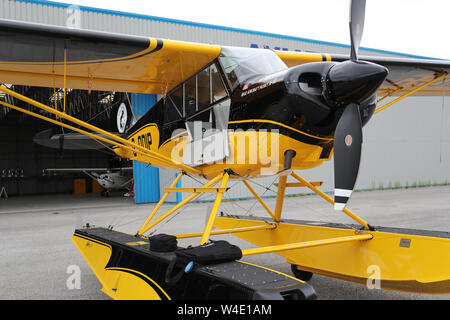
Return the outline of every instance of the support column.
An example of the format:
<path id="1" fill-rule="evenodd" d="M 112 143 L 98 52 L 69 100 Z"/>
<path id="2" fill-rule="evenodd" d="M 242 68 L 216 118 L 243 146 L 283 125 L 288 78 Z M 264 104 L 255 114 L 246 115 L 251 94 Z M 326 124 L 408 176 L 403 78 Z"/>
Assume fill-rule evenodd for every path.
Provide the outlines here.
<path id="1" fill-rule="evenodd" d="M 181 192 L 177 192 L 179 193 L 176 193 L 176 202 L 177 204 L 180 203 L 183 199 L 182 193 Z M 177 184 L 176 186 L 177 188 L 181 188 L 182 186 L 182 179 L 180 179 Z"/>
<path id="2" fill-rule="evenodd" d="M 287 180 L 287 176 L 280 176 L 279 181 L 277 195 L 276 201 L 275 216 L 275 220 L 276 222 L 280 222 L 281 218 L 284 199 L 286 188 Z"/>

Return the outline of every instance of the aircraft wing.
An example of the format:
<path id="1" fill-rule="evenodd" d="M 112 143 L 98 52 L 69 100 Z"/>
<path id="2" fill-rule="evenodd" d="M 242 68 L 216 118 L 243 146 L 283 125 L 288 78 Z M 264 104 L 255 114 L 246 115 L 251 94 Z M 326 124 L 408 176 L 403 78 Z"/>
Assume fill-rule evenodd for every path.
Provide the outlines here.
<path id="1" fill-rule="evenodd" d="M 53 129 L 48 129 L 43 131 L 36 134 L 33 138 L 33 142 L 42 146 L 55 149 L 66 150 L 98 150 L 107 148 L 112 147 L 112 144 L 102 143 L 87 136 L 79 133 L 58 134 L 54 134 Z M 94 134 L 103 137 L 105 137 L 98 134 Z M 121 135 L 116 133 L 114 134 Z"/>
<path id="2" fill-rule="evenodd" d="M 104 173 L 117 172 L 124 172 L 131 173 L 132 175 L 133 169 L 132 167 L 127 167 L 125 168 L 49 168 L 45 169 L 42 171 L 44 175 L 51 174 L 56 174 L 58 173 L 67 174 L 82 173 L 88 176 L 93 179 L 97 179 L 100 178 L 100 174 Z M 124 185 L 128 183 L 130 181 L 127 181 Z"/>
<path id="3" fill-rule="evenodd" d="M 0 78 L 3 83 L 10 84 L 91 90 L 163 94 L 188 78 L 219 56 L 221 50 L 220 46 L 201 44 L 109 33 L 97 31 L 83 30 L 10 20 L 0 19 Z"/>
<path id="4" fill-rule="evenodd" d="M 378 92 L 379 97 L 390 96 L 401 96 L 430 81 L 439 76 L 450 72 L 450 61 L 440 60 L 410 59 L 402 58 L 380 57 L 373 57 L 361 56 L 360 60 L 372 62 L 387 67 L 390 72 L 386 80 L 380 88 Z M 442 81 L 438 81 L 413 94 L 416 96 L 441 96 L 443 95 L 450 96 L 450 84 L 444 86 Z M 304 63 L 304 53 L 298 52 L 285 52 L 279 51 L 277 53 L 284 62 L 290 67 Z M 324 61 L 335 61 L 340 62 L 350 59 L 345 55 L 333 55 L 323 54 Z"/>
<path id="5" fill-rule="evenodd" d="M 105 168 L 48 168 L 43 170 L 46 172 L 64 172 L 68 173 L 79 172 L 85 173 L 83 172 L 106 172 L 111 169 Z"/>
<path id="6" fill-rule="evenodd" d="M 105 172 L 126 171 L 132 171 L 134 167 L 126 167 L 122 168 L 50 168 L 44 169 L 44 171 L 49 172 L 70 172 L 68 173 L 75 172 L 98 172 L 100 173 Z"/>
<path id="7" fill-rule="evenodd" d="M 103 173 L 108 171 L 108 169 L 104 168 L 47 168 L 42 171 L 43 175 L 54 174 L 60 173 L 67 174 L 82 173 L 88 176 L 93 179 L 97 179 L 99 177 L 99 173 Z"/>
<path id="8" fill-rule="evenodd" d="M 84 90 L 161 94 L 166 93 L 206 66 L 221 54 L 221 46 L 126 35 L 88 30 L 84 30 L 4 19 L 0 19 L 0 78 L 2 83 L 43 87 L 69 88 Z M 326 61 L 330 56 L 314 53 L 280 52 L 284 61 L 289 65 L 311 62 Z"/>

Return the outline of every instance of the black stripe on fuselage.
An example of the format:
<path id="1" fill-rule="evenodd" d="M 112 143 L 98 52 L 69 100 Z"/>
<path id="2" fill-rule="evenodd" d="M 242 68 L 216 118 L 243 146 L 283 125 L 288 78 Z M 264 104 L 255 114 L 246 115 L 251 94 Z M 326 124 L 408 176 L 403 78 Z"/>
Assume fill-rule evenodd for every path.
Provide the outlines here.
<path id="1" fill-rule="evenodd" d="M 301 142 L 312 145 L 318 145 L 322 146 L 332 141 L 330 140 L 318 137 L 314 137 L 307 135 L 293 129 L 287 128 L 285 124 L 281 123 L 280 124 L 276 123 L 258 122 L 258 119 L 256 119 L 251 122 L 245 123 L 239 123 L 235 124 L 231 123 L 229 125 L 229 129 L 236 130 L 241 130 L 245 131 L 250 130 L 254 130 L 258 131 L 261 130 L 265 130 L 268 132 L 272 132 L 277 131 L 279 134 L 284 135 Z"/>
<path id="2" fill-rule="evenodd" d="M 246 123 L 242 123 L 236 124 L 230 123 L 228 129 L 231 130 L 239 131 L 256 130 L 254 131 L 264 130 L 268 132 L 275 130 L 278 130 L 278 133 L 289 137 L 303 143 L 314 145 L 323 146 L 333 142 L 329 140 L 311 137 L 291 129 L 285 127 L 280 124 L 267 123 L 263 122 L 258 122 L 258 120 L 253 120 L 252 122 Z M 187 132 L 179 135 L 176 135 L 173 139 L 169 136 L 163 135 L 160 130 L 160 143 L 159 147 L 162 147 L 174 139 L 178 139 L 183 136 L 188 136 Z M 185 127 L 180 127 L 181 130 Z"/>

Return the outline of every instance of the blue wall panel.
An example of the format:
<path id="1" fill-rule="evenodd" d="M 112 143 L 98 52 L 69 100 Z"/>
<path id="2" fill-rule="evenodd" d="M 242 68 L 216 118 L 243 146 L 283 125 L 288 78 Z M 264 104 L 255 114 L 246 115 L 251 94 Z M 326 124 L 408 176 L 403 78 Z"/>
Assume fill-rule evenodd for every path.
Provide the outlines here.
<path id="1" fill-rule="evenodd" d="M 151 203 L 160 201 L 159 169 L 147 165 L 136 161 L 134 161 L 134 183 L 135 203 L 141 204 L 144 203 Z M 156 104 L 158 98 L 154 95 L 140 94 L 132 94 L 132 108 L 135 116 L 142 116 Z"/>
<path id="2" fill-rule="evenodd" d="M 178 192 L 177 194 L 176 192 L 176 203 L 180 203 L 183 200 L 182 193 Z M 181 188 L 182 186 L 182 182 L 183 178 L 182 177 L 176 186 L 177 188 Z M 178 176 L 177 174 L 176 177 Z"/>
<path id="3" fill-rule="evenodd" d="M 134 185 L 135 203 L 139 204 L 159 202 L 160 198 L 159 183 L 160 180 L 159 175 L 159 169 L 147 165 L 136 161 L 134 161 Z"/>
<path id="4" fill-rule="evenodd" d="M 156 95 L 148 94 L 132 94 L 133 113 L 137 116 L 142 116 L 146 114 L 156 103 L 157 101 L 157 97 Z"/>

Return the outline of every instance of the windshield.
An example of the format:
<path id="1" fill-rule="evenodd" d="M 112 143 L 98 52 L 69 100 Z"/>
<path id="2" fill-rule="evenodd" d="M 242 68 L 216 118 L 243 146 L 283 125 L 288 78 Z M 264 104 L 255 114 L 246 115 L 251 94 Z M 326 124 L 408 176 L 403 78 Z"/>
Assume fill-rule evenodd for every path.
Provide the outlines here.
<path id="1" fill-rule="evenodd" d="M 223 47 L 221 55 L 219 59 L 232 85 L 233 90 L 240 84 L 242 84 L 250 78 L 256 75 L 269 75 L 287 69 L 286 64 L 271 50 L 263 49 L 228 47 Z"/>

